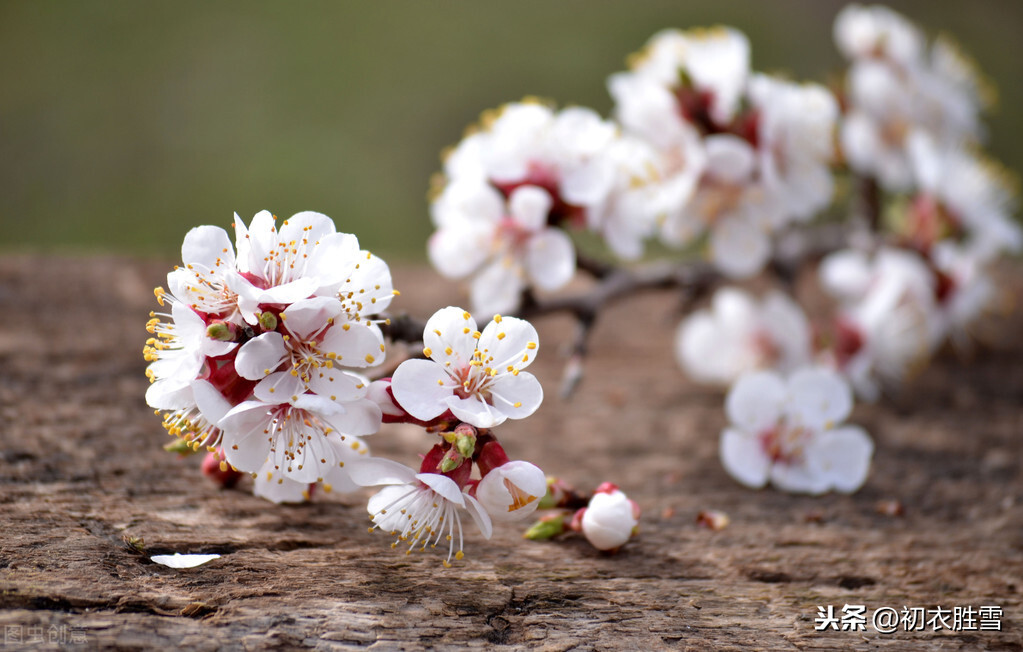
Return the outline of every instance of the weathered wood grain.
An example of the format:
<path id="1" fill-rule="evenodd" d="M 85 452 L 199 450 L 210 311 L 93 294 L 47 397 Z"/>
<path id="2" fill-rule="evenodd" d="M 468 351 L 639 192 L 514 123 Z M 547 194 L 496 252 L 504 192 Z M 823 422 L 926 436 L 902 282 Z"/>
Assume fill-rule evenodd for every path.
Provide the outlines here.
<path id="1" fill-rule="evenodd" d="M 141 353 L 154 285 L 161 283 L 169 262 L 9 257 L 0 261 L 0 626 L 8 647 L 159 649 L 406 649 L 505 646 L 542 649 L 1021 649 L 1023 574 L 1023 318 L 997 318 L 992 347 L 977 352 L 969 364 L 947 355 L 922 372 L 906 393 L 875 406 L 858 406 L 853 418 L 874 436 L 877 448 L 871 479 L 857 495 L 814 498 L 744 490 L 728 478 L 716 460 L 718 434 L 724 423 L 721 395 L 686 383 L 672 358 L 673 303 L 663 296 L 646 296 L 617 305 L 596 327 L 586 377 L 571 403 L 550 396 L 535 417 L 499 430 L 508 451 L 582 486 L 615 479 L 643 507 L 642 534 L 617 556 L 604 556 L 577 539 L 558 545 L 522 541 L 514 529 L 499 527 L 491 543 L 470 534 L 464 561 L 444 570 L 438 557 L 390 550 L 386 535 L 366 533 L 365 495 L 321 495 L 313 505 L 277 507 L 239 491 L 217 490 L 200 475 L 196 459 L 178 459 L 160 450 L 167 437 L 142 398 L 147 385 Z M 943 632 L 815 632 L 817 605 L 882 607 L 1001 606 L 1002 631 Z M 396 269 L 401 308 L 422 316 L 459 298 L 423 268 Z M 539 321 L 542 349 L 535 371 L 545 386 L 556 387 L 562 362 L 557 349 L 573 337 L 570 320 L 551 317 Z M 123 535 L 144 536 L 148 553 L 217 552 L 223 557 L 201 568 L 172 571 L 125 547 Z M 423 435 L 405 428 L 382 431 L 369 441 L 376 451 L 412 463 Z M 732 523 L 719 533 L 699 528 L 694 519 L 702 508 L 726 511 Z M 880 500 L 899 500 L 906 514 L 887 516 L 876 509 Z M 1022 300 L 1018 266 L 1004 271 Z"/>

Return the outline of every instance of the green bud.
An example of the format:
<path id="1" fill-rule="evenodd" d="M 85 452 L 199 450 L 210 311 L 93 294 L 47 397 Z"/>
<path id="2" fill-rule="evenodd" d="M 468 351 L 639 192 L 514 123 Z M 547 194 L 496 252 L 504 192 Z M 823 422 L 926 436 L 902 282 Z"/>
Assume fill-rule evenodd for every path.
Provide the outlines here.
<path id="1" fill-rule="evenodd" d="M 176 453 L 183 456 L 185 455 L 189 455 L 195 452 L 191 445 L 185 440 L 181 438 L 176 438 L 173 442 L 164 446 L 164 450 L 169 452 Z"/>
<path id="2" fill-rule="evenodd" d="M 552 514 L 545 516 L 531 525 L 523 534 L 523 538 L 538 541 L 550 539 L 563 533 L 566 531 L 566 520 L 572 516 L 569 512 L 562 514 Z"/>
<path id="3" fill-rule="evenodd" d="M 440 463 L 439 468 L 442 473 L 447 473 L 456 469 L 460 466 L 464 458 L 454 449 L 450 449 L 446 454 Z"/>
<path id="4" fill-rule="evenodd" d="M 476 436 L 472 434 L 459 434 L 454 443 L 455 448 L 464 458 L 471 458 L 475 451 Z"/>
<path id="5" fill-rule="evenodd" d="M 223 341 L 233 341 L 235 338 L 234 330 L 230 324 L 221 321 L 217 321 L 210 324 L 207 329 L 207 335 L 212 339 Z"/>
<path id="6" fill-rule="evenodd" d="M 271 312 L 267 311 L 260 314 L 258 320 L 261 327 L 266 331 L 272 331 L 276 329 L 278 325 L 277 317 Z"/>

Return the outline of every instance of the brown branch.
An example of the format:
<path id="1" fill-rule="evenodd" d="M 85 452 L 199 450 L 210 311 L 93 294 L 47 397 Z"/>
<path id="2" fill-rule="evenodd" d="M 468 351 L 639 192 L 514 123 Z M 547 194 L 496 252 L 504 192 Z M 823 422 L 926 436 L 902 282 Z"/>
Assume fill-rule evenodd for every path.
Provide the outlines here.
<path id="1" fill-rule="evenodd" d="M 583 363 L 587 353 L 590 334 L 600 314 L 620 299 L 643 292 L 659 290 L 681 290 L 684 310 L 728 279 L 710 263 L 703 261 L 680 263 L 669 261 L 658 261 L 629 268 L 618 267 L 589 261 L 587 271 L 598 280 L 591 289 L 580 293 L 540 300 L 529 289 L 524 294 L 517 315 L 526 319 L 557 313 L 570 313 L 577 321 L 577 330 L 570 348 L 562 380 L 562 395 L 566 398 L 571 395 L 581 380 Z M 795 228 L 777 237 L 769 268 L 783 281 L 792 282 L 801 267 L 808 262 L 845 246 L 849 237 L 849 228 L 838 224 L 824 224 L 810 228 L 805 227 Z M 397 341 L 421 342 L 425 322 L 406 315 L 393 317 L 383 328 L 385 336 Z"/>

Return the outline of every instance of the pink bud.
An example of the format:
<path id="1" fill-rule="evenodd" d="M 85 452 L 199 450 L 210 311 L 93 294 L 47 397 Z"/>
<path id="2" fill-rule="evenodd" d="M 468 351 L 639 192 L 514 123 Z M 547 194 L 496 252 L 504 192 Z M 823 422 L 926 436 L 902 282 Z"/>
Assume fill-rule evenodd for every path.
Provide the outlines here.
<path id="1" fill-rule="evenodd" d="M 215 451 L 208 452 L 202 463 L 202 470 L 203 474 L 225 488 L 231 488 L 238 482 L 242 475 L 242 473 L 234 469 L 228 464 L 221 448 L 219 448 Z"/>
<path id="2" fill-rule="evenodd" d="M 509 459 L 502 446 L 495 440 L 492 439 L 483 445 L 476 461 L 479 468 L 481 476 L 485 478 L 493 469 L 497 468 L 509 463 Z M 540 496 L 544 495 L 541 492 Z"/>

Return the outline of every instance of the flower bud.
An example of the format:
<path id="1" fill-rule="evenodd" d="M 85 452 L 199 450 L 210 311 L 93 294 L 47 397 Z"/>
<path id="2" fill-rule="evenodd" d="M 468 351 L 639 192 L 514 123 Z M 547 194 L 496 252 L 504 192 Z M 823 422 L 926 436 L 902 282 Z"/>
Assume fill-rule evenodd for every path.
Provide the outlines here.
<path id="1" fill-rule="evenodd" d="M 566 520 L 570 518 L 570 513 L 559 513 L 557 514 L 548 514 L 543 517 L 530 526 L 523 535 L 524 538 L 537 541 L 546 540 L 561 534 L 567 530 Z"/>
<path id="2" fill-rule="evenodd" d="M 585 537 L 596 549 L 612 551 L 625 544 L 638 528 L 638 508 L 621 490 L 601 491 L 599 488 L 582 514 L 580 526 Z M 600 489 L 606 489 L 603 484 Z"/>
<path id="3" fill-rule="evenodd" d="M 438 467 L 441 473 L 448 473 L 458 468 L 462 463 L 464 459 L 463 457 L 456 448 L 449 448 L 441 460 Z"/>
<path id="4" fill-rule="evenodd" d="M 539 504 L 539 499 L 545 495 L 547 487 L 544 472 L 534 465 L 524 461 L 512 461 L 493 469 L 481 479 L 476 489 L 476 497 L 494 521 L 503 522 L 517 521 L 527 517 L 534 512 Z"/>
<path id="5" fill-rule="evenodd" d="M 261 328 L 266 331 L 272 331 L 276 329 L 278 325 L 278 319 L 276 315 L 268 310 L 259 314 L 258 321 Z"/>
<path id="6" fill-rule="evenodd" d="M 207 336 L 215 340 L 228 342 L 237 341 L 238 327 L 234 324 L 220 320 L 213 320 L 207 327 Z"/>
<path id="7" fill-rule="evenodd" d="M 463 457 L 471 458 L 475 451 L 477 429 L 470 424 L 462 423 L 457 426 L 454 431 L 454 446 Z"/>

